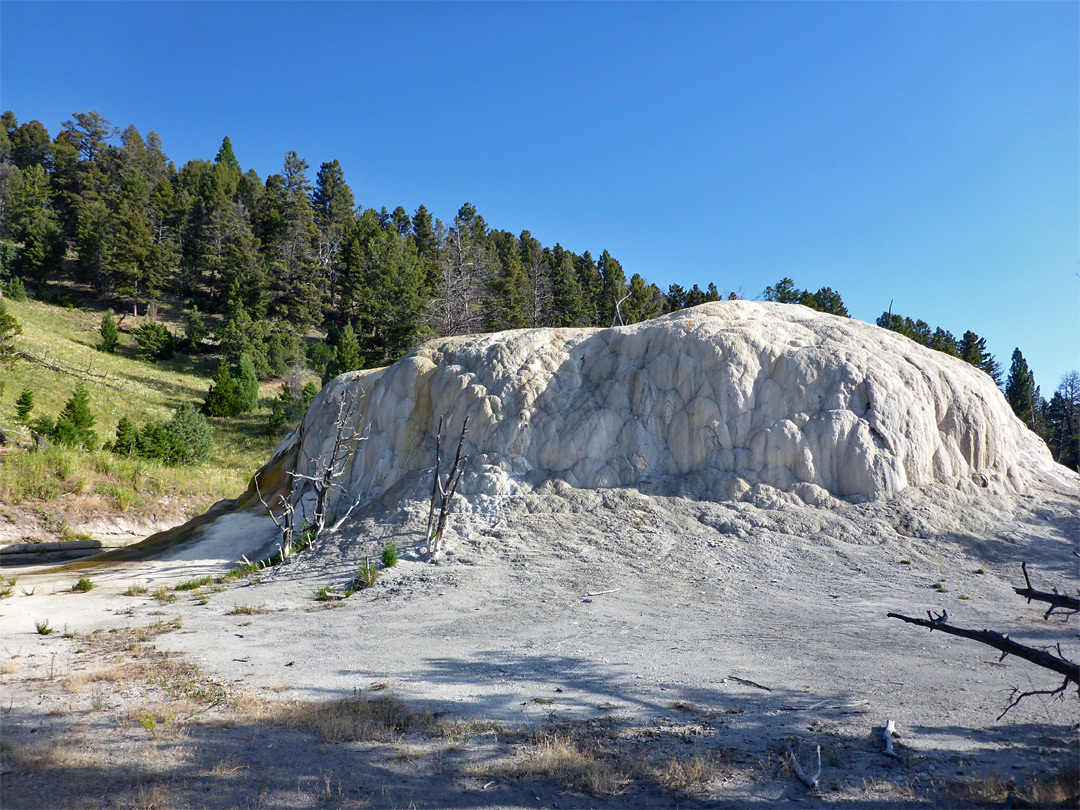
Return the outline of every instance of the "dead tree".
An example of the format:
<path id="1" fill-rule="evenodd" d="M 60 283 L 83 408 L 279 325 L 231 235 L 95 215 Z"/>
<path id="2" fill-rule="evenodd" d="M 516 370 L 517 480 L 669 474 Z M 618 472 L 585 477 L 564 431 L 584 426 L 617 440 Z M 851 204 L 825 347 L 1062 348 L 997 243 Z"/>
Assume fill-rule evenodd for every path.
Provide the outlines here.
<path id="1" fill-rule="evenodd" d="M 936 616 L 928 610 L 928 619 L 915 618 L 891 612 L 886 616 L 944 633 L 976 641 L 1001 651 L 1001 660 L 1011 655 L 1056 673 L 1065 679 L 1056 689 L 1023 691 L 1014 686 L 1009 703 L 998 718 L 1002 718 L 1024 698 L 1036 695 L 1060 696 L 1064 694 L 1070 683 L 1076 686 L 1080 695 L 1080 665 L 1066 658 L 1061 649 L 1060 643 L 1054 648 L 1041 649 L 1017 643 L 1004 634 L 988 630 L 974 630 L 948 624 L 948 612 L 944 610 Z M 1043 617 L 1048 617 L 1054 608 L 1063 605 L 1068 606 L 1068 602 L 1059 602 L 1072 597 L 1062 597 L 1057 591 L 1051 594 L 1032 590 L 1024 563 L 1023 568 L 1028 588 L 1013 588 L 1017 593 L 1028 598 L 1051 602 L 1051 607 Z"/>
<path id="2" fill-rule="evenodd" d="M 468 430 L 469 417 L 465 416 L 456 454 L 448 475 L 443 480 L 441 468 L 441 445 L 444 420 L 441 416 L 436 439 L 436 454 L 433 484 L 426 535 L 429 556 L 434 559 L 441 551 L 443 534 L 451 503 L 457 488 L 468 457 L 462 458 L 463 443 Z M 434 518 L 437 505 L 439 509 L 438 523 Z"/>
<path id="3" fill-rule="evenodd" d="M 282 533 L 282 540 L 279 547 L 282 561 L 294 551 L 313 546 L 325 532 L 329 516 L 330 497 L 336 491 L 346 491 L 338 481 L 343 475 L 357 444 L 368 437 L 357 424 L 357 409 L 365 392 L 361 390 L 357 396 L 351 397 L 342 389 L 334 421 L 334 440 L 330 452 L 315 458 L 314 471 L 310 474 L 291 471 L 286 473 L 292 481 L 287 493 L 278 494 L 278 503 L 272 505 L 282 509 L 280 515 L 274 515 L 274 508 L 263 498 L 256 476 L 255 485 L 260 500 L 267 509 L 271 518 Z M 303 494 L 306 485 L 297 482 L 307 482 L 315 496 L 315 504 L 309 520 L 305 517 L 298 541 L 296 521 L 297 495 Z M 363 496 L 358 496 L 345 513 L 339 517 L 330 532 L 339 528 L 359 504 Z"/>
<path id="4" fill-rule="evenodd" d="M 357 444 L 367 438 L 366 434 L 358 428 L 356 417 L 359 404 L 365 393 L 362 389 L 357 396 L 350 398 L 344 388 L 341 392 L 334 423 L 334 442 L 328 457 L 324 454 L 317 457 L 313 474 L 305 474 L 294 471 L 289 473 L 293 480 L 293 489 L 297 489 L 296 480 L 309 481 L 317 499 L 311 516 L 309 545 L 314 545 L 324 532 L 326 528 L 330 498 L 335 490 L 345 491 L 345 487 L 338 483 L 356 449 Z M 337 521 L 334 528 L 341 525 L 360 502 L 361 495 Z"/>

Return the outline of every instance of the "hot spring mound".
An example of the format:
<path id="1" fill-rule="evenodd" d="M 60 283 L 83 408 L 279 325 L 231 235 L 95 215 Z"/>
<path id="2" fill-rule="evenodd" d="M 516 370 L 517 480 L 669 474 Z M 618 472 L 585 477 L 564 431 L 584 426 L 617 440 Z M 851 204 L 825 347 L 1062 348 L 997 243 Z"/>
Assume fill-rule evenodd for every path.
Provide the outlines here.
<path id="1" fill-rule="evenodd" d="M 344 500 L 419 497 L 430 485 L 438 423 L 447 420 L 444 457 L 455 448 L 464 417 L 470 418 L 463 451 L 470 457 L 459 493 L 473 500 L 520 494 L 552 479 L 580 489 L 627 487 L 716 501 L 752 501 L 761 505 L 824 505 L 837 498 L 857 502 L 887 498 L 913 487 L 1015 493 L 1041 481 L 1076 486 L 1064 469 L 1054 464 L 1043 442 L 1017 419 L 991 378 L 968 364 L 876 326 L 791 305 L 732 301 L 712 303 L 627 327 L 604 329 L 531 329 L 430 341 L 388 368 L 344 374 L 322 389 L 299 428 L 285 440 L 261 474 L 269 484 L 286 481 L 285 469 L 310 475 L 333 448 L 340 398 L 358 398 L 357 419 L 366 439 L 359 444 L 334 496 Z M 293 491 L 302 512 L 310 500 Z"/>

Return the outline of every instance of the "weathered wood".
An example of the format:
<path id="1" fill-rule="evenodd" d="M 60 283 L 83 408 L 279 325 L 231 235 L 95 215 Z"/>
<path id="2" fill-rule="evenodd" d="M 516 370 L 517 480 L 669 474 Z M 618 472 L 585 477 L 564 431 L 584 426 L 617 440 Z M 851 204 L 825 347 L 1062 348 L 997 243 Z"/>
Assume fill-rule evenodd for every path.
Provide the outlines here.
<path id="1" fill-rule="evenodd" d="M 808 775 L 801 766 L 790 745 L 791 744 L 787 744 L 787 750 L 789 757 L 789 763 L 800 781 L 810 789 L 815 789 L 818 787 L 821 771 L 821 757 L 820 755 L 821 749 L 818 745 L 816 750 L 817 756 L 817 770 L 812 776 Z"/>
<path id="2" fill-rule="evenodd" d="M 978 631 L 946 624 L 948 616 L 945 610 L 937 618 L 929 613 L 930 619 L 914 618 L 891 612 L 886 616 L 948 634 L 970 639 L 1000 650 L 1003 658 L 1008 655 L 1012 655 L 1064 676 L 1067 681 L 1080 685 L 1080 665 L 1061 657 L 1055 656 L 1046 651 L 1020 644 L 1009 639 L 1007 635 L 993 631 L 985 630 Z"/>
<path id="3" fill-rule="evenodd" d="M 1025 598 L 1029 604 L 1033 601 L 1048 602 L 1050 606 L 1044 615 L 1044 619 L 1048 618 L 1056 608 L 1063 608 L 1073 612 L 1080 612 L 1080 599 L 1064 594 L 1057 593 L 1056 589 L 1052 592 L 1039 591 L 1033 588 L 1026 567 L 1026 562 L 1022 562 L 1022 569 L 1026 584 L 1025 588 L 1013 587 L 1014 592 Z"/>

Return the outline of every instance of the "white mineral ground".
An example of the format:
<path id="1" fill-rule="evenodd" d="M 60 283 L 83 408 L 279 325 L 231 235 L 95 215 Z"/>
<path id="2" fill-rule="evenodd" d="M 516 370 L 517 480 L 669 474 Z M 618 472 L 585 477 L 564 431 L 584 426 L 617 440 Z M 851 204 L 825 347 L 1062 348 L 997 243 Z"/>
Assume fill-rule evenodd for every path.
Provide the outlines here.
<path id="1" fill-rule="evenodd" d="M 460 716 L 522 721 L 615 715 L 646 723 L 669 715 L 677 698 L 723 714 L 724 743 L 768 753 L 791 734 L 807 740 L 850 740 L 877 751 L 886 719 L 896 720 L 899 749 L 922 757 L 916 772 L 933 774 L 960 755 L 1001 772 L 1023 774 L 1076 743 L 1077 700 L 1028 699 L 998 722 L 1012 687 L 1054 689 L 1060 678 L 978 644 L 886 619 L 889 610 L 919 616 L 945 608 L 958 626 L 1004 630 L 1022 644 L 1057 644 L 1073 661 L 1080 657 L 1074 627 L 1013 595 L 1024 560 L 1041 588 L 1076 591 L 1080 477 L 1053 463 L 1044 445 L 1017 420 L 991 378 L 965 363 L 873 326 L 792 306 L 737 301 L 710 304 L 630 327 L 599 330 L 540 329 L 431 341 L 387 369 L 344 375 L 323 388 L 302 423 L 259 474 L 265 498 L 282 493 L 289 469 L 308 474 L 333 441 L 337 397 L 357 397 L 365 436 L 342 479 L 345 488 L 331 512 L 362 502 L 340 531 L 248 586 L 214 596 L 205 607 L 187 600 L 163 607 L 119 594 L 133 582 L 187 579 L 271 552 L 279 535 L 252 489 L 202 525 L 145 541 L 156 559 L 94 568 L 91 595 L 61 594 L 83 571 L 70 569 L 36 576 L 37 595 L 0 601 L 4 650 L 30 652 L 44 643 L 32 626 L 43 615 L 83 631 L 147 619 L 112 615 L 119 608 L 181 616 L 184 630 L 156 640 L 214 671 L 252 684 L 286 684 L 293 694 L 331 698 L 385 681 L 400 697 Z M 422 560 L 437 426 L 445 415 L 444 458 L 452 454 L 466 414 L 468 463 L 446 534 L 446 554 L 435 563 Z M 392 536 L 402 551 L 402 562 L 335 609 L 326 610 L 311 597 L 316 586 L 344 584 Z M 228 615 L 237 603 L 262 606 L 265 615 Z M 300 512 L 312 509 L 310 490 L 297 497 Z"/>

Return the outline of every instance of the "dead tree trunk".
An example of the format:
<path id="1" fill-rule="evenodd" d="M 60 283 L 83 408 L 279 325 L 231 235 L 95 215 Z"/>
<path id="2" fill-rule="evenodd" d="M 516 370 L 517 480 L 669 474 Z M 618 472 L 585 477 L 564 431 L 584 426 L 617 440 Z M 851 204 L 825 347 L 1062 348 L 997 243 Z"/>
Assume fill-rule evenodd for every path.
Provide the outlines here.
<path id="1" fill-rule="evenodd" d="M 454 461 L 445 480 L 441 476 L 441 446 L 443 418 L 440 418 L 439 428 L 436 440 L 436 459 L 432 495 L 426 536 L 429 557 L 435 559 L 442 550 L 442 539 L 451 503 L 457 488 L 468 457 L 462 458 L 463 445 L 468 429 L 469 416 L 466 416 L 463 421 L 462 430 Z M 433 523 L 437 504 L 439 508 L 439 517 L 437 523 Z"/>

